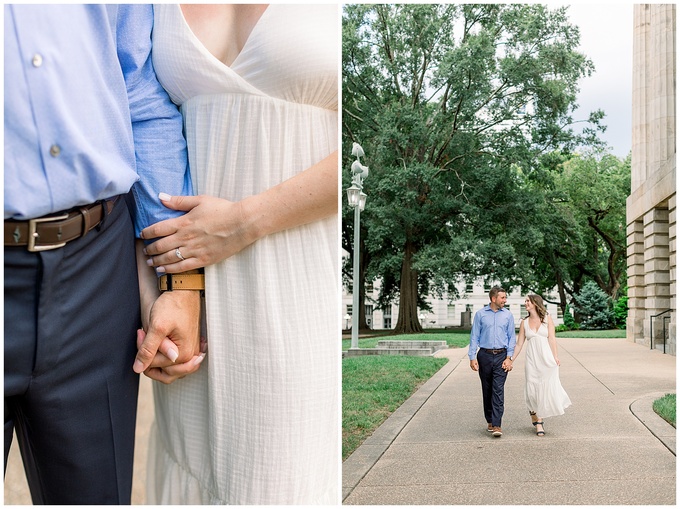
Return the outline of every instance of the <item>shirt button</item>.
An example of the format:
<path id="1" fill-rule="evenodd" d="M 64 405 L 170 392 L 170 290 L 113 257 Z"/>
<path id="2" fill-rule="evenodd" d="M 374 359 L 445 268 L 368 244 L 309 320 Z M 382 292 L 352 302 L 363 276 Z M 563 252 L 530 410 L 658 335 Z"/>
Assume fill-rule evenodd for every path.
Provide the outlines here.
<path id="1" fill-rule="evenodd" d="M 35 67 L 39 67 L 42 65 L 43 61 L 43 57 L 38 53 L 37 53 L 33 56 L 32 61 L 32 65 Z"/>
<path id="2" fill-rule="evenodd" d="M 55 144 L 53 144 L 50 148 L 50 150 L 49 151 L 51 156 L 56 158 L 57 157 L 60 155 L 61 149 L 59 145 Z"/>

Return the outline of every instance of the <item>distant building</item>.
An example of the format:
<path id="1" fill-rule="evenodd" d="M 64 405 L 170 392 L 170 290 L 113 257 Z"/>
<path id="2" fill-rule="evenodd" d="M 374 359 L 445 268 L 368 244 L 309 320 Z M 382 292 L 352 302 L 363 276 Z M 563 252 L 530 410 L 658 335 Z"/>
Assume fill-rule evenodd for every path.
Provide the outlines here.
<path id="1" fill-rule="evenodd" d="M 489 304 L 489 288 L 482 280 L 458 289 L 460 295 L 458 299 L 450 301 L 446 298 L 439 299 L 430 295 L 427 300 L 432 308 L 432 312 L 420 312 L 421 324 L 425 328 L 470 327 L 472 318 L 476 311 Z M 379 281 L 372 285 L 367 285 L 366 318 L 370 329 L 392 329 L 396 325 L 399 309 L 397 304 L 393 304 L 385 311 L 374 306 L 380 291 Z M 506 306 L 514 315 L 516 328 L 519 328 L 519 323 L 522 318 L 527 315 L 524 303 L 525 296 L 516 290 L 509 293 Z M 352 324 L 347 317 L 352 315 L 352 295 L 344 287 L 342 300 L 343 316 L 343 326 L 346 330 Z M 547 310 L 557 325 L 563 323 L 561 308 L 554 304 L 547 304 Z"/>
<path id="2" fill-rule="evenodd" d="M 645 4 L 634 6 L 632 161 L 631 159 L 631 193 L 627 201 L 628 306 L 627 338 L 631 341 L 661 349 L 666 337 L 666 352 L 675 355 L 676 347 L 676 137 L 676 52 L 675 47 L 676 9 L 674 4 Z"/>

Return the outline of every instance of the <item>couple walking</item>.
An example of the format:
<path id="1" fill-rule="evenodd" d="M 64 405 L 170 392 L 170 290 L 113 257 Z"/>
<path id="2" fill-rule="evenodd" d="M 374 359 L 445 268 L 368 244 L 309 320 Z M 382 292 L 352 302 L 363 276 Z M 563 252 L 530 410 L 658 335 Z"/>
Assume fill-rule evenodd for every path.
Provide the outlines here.
<path id="1" fill-rule="evenodd" d="M 526 342 L 525 383 L 525 402 L 538 436 L 545 436 L 543 418 L 562 414 L 571 403 L 559 380 L 559 361 L 555 336 L 555 326 L 545 307 L 541 297 L 533 294 L 526 296 L 525 304 L 528 315 L 521 321 L 518 338 L 516 340 L 514 318 L 511 312 L 505 308 L 507 294 L 502 288 L 495 286 L 489 291 L 490 303 L 475 314 L 468 353 L 471 369 L 478 372 L 481 380 L 484 412 L 487 424 L 487 431 L 496 437 L 502 436 L 501 422 L 504 410 L 504 385 L 508 374 L 513 368 L 513 364 Z"/>

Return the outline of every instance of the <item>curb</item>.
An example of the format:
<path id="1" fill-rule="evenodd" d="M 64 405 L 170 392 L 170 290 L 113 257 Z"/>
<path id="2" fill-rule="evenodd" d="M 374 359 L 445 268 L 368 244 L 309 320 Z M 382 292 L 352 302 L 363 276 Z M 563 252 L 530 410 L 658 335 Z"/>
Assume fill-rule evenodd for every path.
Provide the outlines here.
<path id="1" fill-rule="evenodd" d="M 630 406 L 631 413 L 665 446 L 666 446 L 673 455 L 677 456 L 676 451 L 676 429 L 657 414 L 653 409 L 653 402 L 657 399 L 669 393 L 674 393 L 674 391 L 650 393 L 632 402 Z"/>

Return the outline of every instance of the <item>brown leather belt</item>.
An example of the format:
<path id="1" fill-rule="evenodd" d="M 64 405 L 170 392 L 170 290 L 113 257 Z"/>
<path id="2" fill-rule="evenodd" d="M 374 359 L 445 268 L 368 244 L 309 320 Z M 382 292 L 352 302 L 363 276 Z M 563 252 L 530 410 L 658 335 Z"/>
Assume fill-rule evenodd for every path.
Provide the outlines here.
<path id="1" fill-rule="evenodd" d="M 483 350 L 488 353 L 494 354 L 505 353 L 507 350 L 507 348 L 497 349 L 493 349 L 481 348 L 479 349 Z"/>
<path id="2" fill-rule="evenodd" d="M 33 252 L 50 250 L 62 247 L 68 242 L 84 236 L 92 229 L 99 225 L 105 216 L 111 212 L 118 197 L 107 200 L 101 201 L 94 204 L 78 207 L 68 211 L 52 214 L 38 218 L 27 220 L 17 220 L 9 219 L 5 221 L 4 246 L 26 246 L 29 251 Z M 103 212 L 106 206 L 106 213 Z"/>

